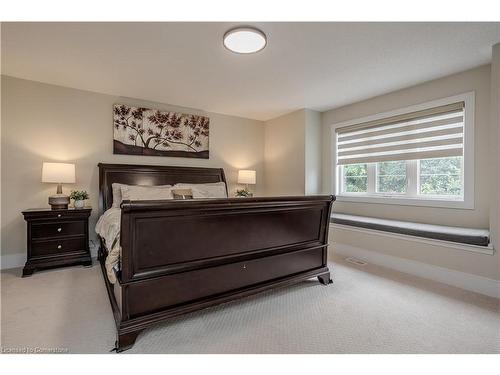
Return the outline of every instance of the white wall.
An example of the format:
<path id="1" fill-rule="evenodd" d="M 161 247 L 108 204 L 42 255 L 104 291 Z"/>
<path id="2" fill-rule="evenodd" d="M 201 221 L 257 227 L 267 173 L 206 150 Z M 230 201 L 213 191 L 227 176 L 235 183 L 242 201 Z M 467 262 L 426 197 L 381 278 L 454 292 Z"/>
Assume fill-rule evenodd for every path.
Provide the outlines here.
<path id="1" fill-rule="evenodd" d="M 304 135 L 305 139 L 305 194 L 310 195 L 319 194 L 322 189 L 322 132 L 321 113 L 306 108 L 305 113 Z"/>
<path id="2" fill-rule="evenodd" d="M 323 187 L 325 191 L 333 192 L 331 154 L 331 143 L 332 136 L 330 125 L 337 123 L 471 91 L 475 91 L 475 208 L 471 210 L 411 206 L 346 202 L 334 202 L 334 212 L 443 225 L 484 228 L 490 228 L 490 208 L 497 207 L 495 202 L 498 191 L 495 171 L 499 168 L 499 160 L 490 138 L 496 134 L 495 127 L 499 126 L 491 121 L 490 102 L 491 66 L 487 65 L 481 67 L 353 104 L 323 113 L 322 119 L 323 127 Z M 372 234 L 363 234 L 341 229 L 335 229 L 332 234 L 333 243 L 343 244 L 379 253 L 417 261 L 463 272 L 500 280 L 500 255 L 498 251 L 493 255 L 478 254 L 448 248 L 377 236 Z"/>
<path id="3" fill-rule="evenodd" d="M 1 249 L 3 261 L 25 257 L 26 241 L 26 227 L 21 211 L 33 207 L 47 207 L 47 197 L 55 191 L 55 185 L 40 183 L 42 161 L 67 161 L 76 163 L 76 184 L 64 186 L 64 190 L 83 189 L 90 193 L 90 203 L 94 208 L 90 223 L 91 234 L 97 218 L 98 200 L 98 162 L 219 167 L 224 167 L 231 194 L 236 189 L 237 169 L 255 169 L 257 174 L 256 194 L 263 193 L 264 162 L 264 124 L 258 121 L 161 104 L 67 88 L 2 76 L 2 90 L 1 188 L 2 194 Z M 204 114 L 210 117 L 210 160 L 200 159 L 113 155 L 113 148 L 112 107 L 114 103 L 149 106 L 156 108 L 198 114 Z"/>
<path id="4" fill-rule="evenodd" d="M 304 133 L 305 115 L 305 110 L 299 110 L 265 122 L 265 193 L 270 196 L 283 195 L 304 195 L 305 191 L 305 137 Z"/>
<path id="5" fill-rule="evenodd" d="M 308 109 L 301 109 L 265 122 L 265 195 L 293 195 L 318 194 L 322 188 L 322 134 L 321 113 Z"/>
<path id="6" fill-rule="evenodd" d="M 492 189 L 492 206 L 490 212 L 490 226 L 492 237 L 497 248 L 500 248 L 500 42 L 493 47 L 492 53 L 491 76 L 491 102 L 490 107 L 491 111 L 491 128 L 490 145 L 493 156 L 493 162 L 491 170 L 492 176 L 495 180 Z"/>

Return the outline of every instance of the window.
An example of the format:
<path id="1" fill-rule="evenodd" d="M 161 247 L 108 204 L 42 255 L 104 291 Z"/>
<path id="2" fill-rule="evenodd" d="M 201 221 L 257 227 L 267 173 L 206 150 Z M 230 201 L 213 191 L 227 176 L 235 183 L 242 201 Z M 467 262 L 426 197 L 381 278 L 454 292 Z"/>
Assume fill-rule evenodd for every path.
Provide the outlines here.
<path id="1" fill-rule="evenodd" d="M 344 171 L 345 191 L 351 193 L 366 193 L 368 190 L 368 183 L 367 164 L 353 164 L 345 166 Z"/>
<path id="2" fill-rule="evenodd" d="M 336 184 L 336 193 L 342 200 L 435 206 L 444 207 L 473 208 L 473 116 L 474 94 L 470 93 L 422 105 L 335 126 Z"/>
<path id="3" fill-rule="evenodd" d="M 463 185 L 462 176 L 462 171 L 463 157 L 453 157 L 451 158 L 430 159 L 420 160 L 419 163 L 419 182 L 418 189 L 419 193 L 423 195 L 462 196 Z"/>
<path id="4" fill-rule="evenodd" d="M 450 158 L 443 158 L 425 159 L 413 161 L 400 161 L 343 165 L 341 171 L 343 186 L 342 193 L 361 193 L 388 196 L 403 197 L 407 196 L 411 197 L 411 191 L 416 192 L 415 198 L 438 198 L 458 200 L 463 198 L 462 157 L 452 157 Z M 372 182 L 370 176 L 374 176 Z"/>
<path id="5" fill-rule="evenodd" d="M 387 162 L 381 162 L 376 164 L 376 193 L 402 194 L 406 193 L 407 187 L 407 176 L 406 171 L 407 169 L 405 161 L 392 161 Z"/>

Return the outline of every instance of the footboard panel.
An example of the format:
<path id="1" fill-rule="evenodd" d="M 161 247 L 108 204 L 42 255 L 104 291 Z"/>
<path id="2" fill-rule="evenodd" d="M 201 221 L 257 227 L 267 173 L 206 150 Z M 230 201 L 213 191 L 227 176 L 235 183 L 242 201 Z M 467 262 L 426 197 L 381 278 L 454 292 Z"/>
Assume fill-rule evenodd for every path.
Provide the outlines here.
<path id="1" fill-rule="evenodd" d="M 193 213 L 180 216 L 172 215 L 163 212 L 151 217 L 140 217 L 135 219 L 136 232 L 133 247 L 141 246 L 141 251 L 134 254 L 135 273 L 140 273 L 155 268 L 183 262 L 220 257 L 224 256 L 305 242 L 321 242 L 323 233 L 319 232 L 322 215 L 322 207 L 312 207 L 299 209 L 285 209 L 273 211 L 265 210 L 252 210 L 248 212 L 228 211 L 215 210 L 208 214 Z M 169 232 L 168 241 L 165 241 L 165 232 Z M 193 237 L 200 239 L 194 242 Z"/>
<path id="2" fill-rule="evenodd" d="M 327 244 L 328 227 L 331 197 L 289 197 L 291 198 L 220 199 L 201 201 L 154 201 L 123 202 L 122 207 L 122 232 L 121 236 L 122 254 L 122 283 L 194 269 L 247 260 L 251 258 L 273 255 Z M 323 265 L 327 265 L 325 257 Z"/>
<path id="3" fill-rule="evenodd" d="M 136 318 L 145 314 L 157 312 L 167 308 L 175 308 L 187 303 L 196 303 L 213 298 L 224 293 L 233 292 L 260 284 L 307 271 L 321 268 L 323 263 L 323 248 L 319 248 L 296 251 L 289 253 L 260 258 L 242 262 L 238 262 L 169 275 L 142 282 L 129 284 L 127 288 L 128 313 L 130 318 Z"/>

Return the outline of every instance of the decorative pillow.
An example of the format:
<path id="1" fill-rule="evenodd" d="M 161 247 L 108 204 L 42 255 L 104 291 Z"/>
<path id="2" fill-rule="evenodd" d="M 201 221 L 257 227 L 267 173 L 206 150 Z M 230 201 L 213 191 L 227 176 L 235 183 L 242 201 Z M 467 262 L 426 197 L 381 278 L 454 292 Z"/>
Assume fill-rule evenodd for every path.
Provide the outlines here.
<path id="1" fill-rule="evenodd" d="M 112 207 L 114 207 L 119 208 L 121 203 L 124 198 L 122 198 L 122 190 L 121 192 L 122 187 L 138 186 L 145 187 L 171 188 L 171 185 L 162 185 L 152 186 L 134 185 L 130 185 L 117 183 L 113 183 L 112 186 L 112 194 L 113 200 Z"/>
<path id="2" fill-rule="evenodd" d="M 161 186 L 128 186 L 126 185 L 121 187 L 122 200 L 156 200 L 173 199 L 171 187 Z"/>
<path id="3" fill-rule="evenodd" d="M 224 182 L 219 182 L 215 183 L 196 184 L 182 183 L 174 184 L 174 188 L 191 189 L 193 194 L 193 198 L 227 198 L 226 186 Z"/>
<path id="4" fill-rule="evenodd" d="M 173 198 L 177 200 L 193 199 L 193 193 L 191 189 L 172 189 Z"/>

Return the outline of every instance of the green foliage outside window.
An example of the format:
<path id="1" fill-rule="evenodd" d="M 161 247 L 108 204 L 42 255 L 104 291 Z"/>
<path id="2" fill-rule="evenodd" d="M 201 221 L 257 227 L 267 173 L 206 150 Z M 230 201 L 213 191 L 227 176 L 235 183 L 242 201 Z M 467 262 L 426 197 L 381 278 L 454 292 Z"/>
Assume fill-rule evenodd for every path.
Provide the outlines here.
<path id="1" fill-rule="evenodd" d="M 343 166 L 344 187 L 343 192 L 352 193 L 368 193 L 368 169 L 373 167 L 375 179 L 374 184 L 377 193 L 401 195 L 407 194 L 408 179 L 407 178 L 407 161 L 389 161 L 370 164 L 352 164 Z M 460 196 L 463 194 L 462 167 L 463 169 L 462 156 L 454 157 L 431 159 L 424 159 L 416 161 L 419 167 L 419 174 L 418 178 L 420 182 L 419 186 L 412 186 L 422 195 Z M 413 183 L 416 184 L 417 176 L 414 176 Z"/>
<path id="2" fill-rule="evenodd" d="M 350 165 L 345 165 L 344 168 L 344 192 L 367 192 L 368 179 L 367 174 L 367 164 L 352 164 Z"/>
<path id="3" fill-rule="evenodd" d="M 462 156 L 457 157 L 420 160 L 420 193 L 430 195 L 456 195 L 458 196 L 462 194 Z"/>
<path id="4" fill-rule="evenodd" d="M 378 163 L 377 168 L 377 191 L 383 193 L 405 193 L 407 184 L 406 173 L 406 161 L 389 161 L 387 162 L 382 162 Z"/>

